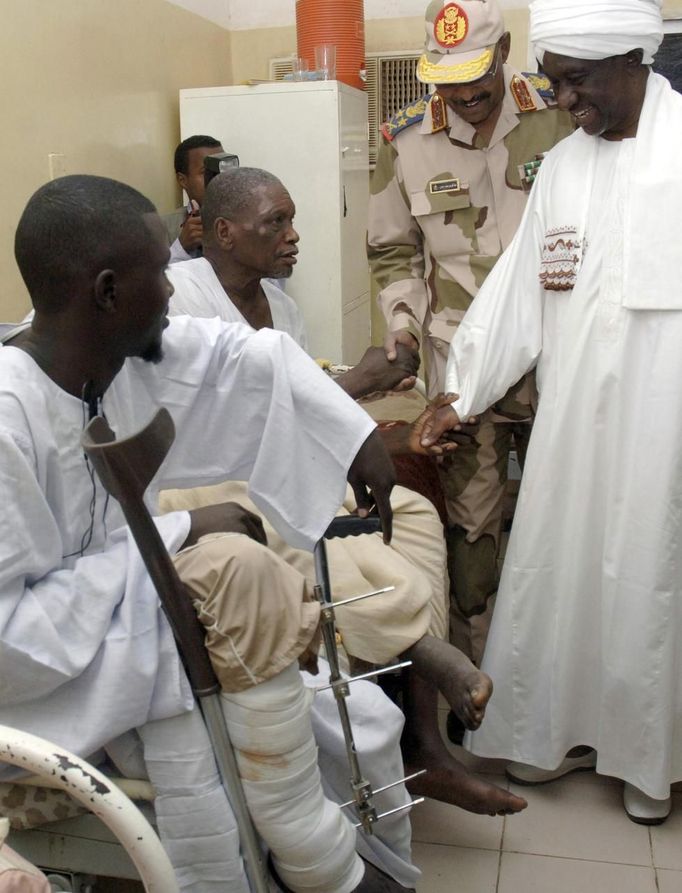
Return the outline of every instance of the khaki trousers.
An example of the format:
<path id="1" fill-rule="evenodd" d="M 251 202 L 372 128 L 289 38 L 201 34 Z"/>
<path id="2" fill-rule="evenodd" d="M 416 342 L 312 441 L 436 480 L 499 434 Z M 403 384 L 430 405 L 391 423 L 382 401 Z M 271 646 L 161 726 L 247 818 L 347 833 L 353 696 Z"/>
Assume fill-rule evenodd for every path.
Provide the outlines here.
<path id="1" fill-rule="evenodd" d="M 292 664 L 305 650 L 317 630 L 320 610 L 317 601 L 312 601 L 304 579 L 270 550 L 243 534 L 215 533 L 203 537 L 194 545 L 175 554 L 174 563 L 180 577 L 192 596 L 198 616 L 206 630 L 206 646 L 223 692 L 240 692 L 272 678 Z"/>
<path id="2" fill-rule="evenodd" d="M 393 491 L 394 521 L 394 537 L 391 546 L 386 547 L 379 534 L 327 541 L 327 550 L 333 600 L 338 600 L 386 586 L 394 585 L 396 590 L 338 609 L 337 625 L 348 653 L 370 663 L 384 663 L 396 657 L 428 633 L 444 639 L 447 635 L 446 553 L 441 523 L 430 502 L 412 491 L 398 487 Z M 233 501 L 254 512 L 258 511 L 247 495 L 246 485 L 239 482 L 227 482 L 216 486 L 185 490 L 164 491 L 160 500 L 162 511 L 199 508 L 204 505 Z M 300 582 L 301 588 L 310 591 L 315 582 L 312 554 L 289 546 L 264 518 L 269 550 Z M 355 508 L 350 487 L 341 514 Z M 264 624 L 268 622 L 265 614 L 261 619 Z"/>

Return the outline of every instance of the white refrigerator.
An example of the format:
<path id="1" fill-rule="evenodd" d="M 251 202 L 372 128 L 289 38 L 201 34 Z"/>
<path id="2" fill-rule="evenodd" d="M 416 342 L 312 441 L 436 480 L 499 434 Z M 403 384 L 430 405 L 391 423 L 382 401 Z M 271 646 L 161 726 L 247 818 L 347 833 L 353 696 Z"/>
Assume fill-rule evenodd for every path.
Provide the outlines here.
<path id="1" fill-rule="evenodd" d="M 356 363 L 370 343 L 369 271 L 365 252 L 369 182 L 366 93 L 334 80 L 242 86 L 185 89 L 180 91 L 180 115 L 182 139 L 194 134 L 207 134 L 221 140 L 224 150 L 238 155 L 242 166 L 261 167 L 275 174 L 287 188 L 296 206 L 295 226 L 300 236 L 298 263 L 285 289 L 298 305 L 306 324 L 310 354 L 339 363 Z"/>

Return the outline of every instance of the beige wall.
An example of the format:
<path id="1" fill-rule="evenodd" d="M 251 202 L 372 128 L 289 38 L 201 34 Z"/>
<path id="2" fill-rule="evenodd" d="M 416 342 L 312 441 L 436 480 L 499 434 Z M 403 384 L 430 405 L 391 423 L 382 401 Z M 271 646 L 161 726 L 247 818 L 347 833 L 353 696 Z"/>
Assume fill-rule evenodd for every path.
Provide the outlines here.
<path id="1" fill-rule="evenodd" d="M 214 24 L 159 0 L 3 0 L 0 57 L 2 61 L 2 139 L 0 143 L 0 168 L 3 174 L 3 208 L 0 217 L 0 320 L 19 319 L 30 304 L 14 262 L 12 245 L 16 223 L 31 193 L 49 178 L 48 153 L 63 153 L 66 173 L 94 173 L 121 179 L 142 190 L 163 212 L 175 207 L 178 199 L 172 172 L 172 152 L 179 138 L 177 90 L 181 87 L 228 84 L 231 76 L 229 34 Z"/>

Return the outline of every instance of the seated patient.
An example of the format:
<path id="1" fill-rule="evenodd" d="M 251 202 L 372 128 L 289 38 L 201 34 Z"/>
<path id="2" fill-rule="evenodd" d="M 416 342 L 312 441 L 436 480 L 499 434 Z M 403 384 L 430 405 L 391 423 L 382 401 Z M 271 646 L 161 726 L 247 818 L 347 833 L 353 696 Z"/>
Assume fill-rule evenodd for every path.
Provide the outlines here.
<path id="1" fill-rule="evenodd" d="M 9 334 L 0 351 L 0 720 L 86 756 L 106 745 L 125 762 L 126 733 L 137 730 L 144 746 L 145 766 L 155 787 L 158 824 L 184 892 L 246 893 L 238 837 L 167 621 L 117 502 L 107 496 L 83 453 L 79 439 L 89 416 L 103 414 L 120 439 L 139 431 L 162 405 L 171 410 L 178 435 L 146 498 L 153 512 L 159 487 L 208 484 L 234 476 L 249 479 L 251 495 L 282 536 L 296 548 L 311 549 L 339 508 L 347 477 L 365 510 L 376 502 L 390 539 L 392 469 L 374 424 L 285 334 L 212 320 L 166 319 L 172 289 L 165 275 L 169 252 L 163 226 L 151 203 L 132 188 L 104 177 L 70 176 L 45 184 L 29 201 L 16 231 L 15 255 L 36 311 L 32 322 Z M 383 891 L 388 880 L 356 855 L 356 833 L 345 813 L 323 793 L 311 723 L 316 726 L 326 789 L 347 800 L 335 769 L 340 733 L 326 715 L 330 700 L 304 689 L 297 662 L 314 640 L 320 614 L 303 577 L 266 548 L 260 523 L 237 505 L 229 504 L 157 517 L 159 530 L 207 630 L 206 643 L 222 686 L 225 715 L 235 741 L 250 808 L 282 878 L 293 891 Z M 400 712 L 371 684 L 356 683 L 352 707 L 373 729 L 366 769 L 376 786 L 399 777 Z M 409 862 L 409 819 L 403 814 L 362 847 L 369 861 L 389 871 L 403 887 L 413 887 L 418 873 Z"/>
<path id="2" fill-rule="evenodd" d="M 329 542 L 328 549 L 335 599 L 394 584 L 395 591 L 338 610 L 337 621 L 347 650 L 356 658 L 379 664 L 399 656 L 413 660 L 405 697 L 406 728 L 402 750 L 410 770 L 424 767 L 427 773 L 410 783 L 410 790 L 481 813 L 509 813 L 525 808 L 526 801 L 469 774 L 444 746 L 437 724 L 437 699 L 439 690 L 468 729 L 479 727 L 493 684 L 460 652 L 445 641 L 444 549 L 442 527 L 434 510 L 416 494 L 400 489 L 393 492 L 395 535 L 390 553 L 377 536 Z M 172 266 L 168 276 L 175 287 L 170 313 L 245 322 L 257 329 L 283 329 L 305 347 L 304 326 L 294 301 L 263 277 L 289 276 L 296 262 L 298 235 L 293 227 L 294 205 L 282 182 L 264 170 L 240 168 L 215 177 L 207 187 L 203 208 L 204 257 Z M 359 365 L 336 381 L 353 396 L 413 384 L 418 358 L 407 348 L 391 363 L 382 348 L 370 348 Z M 190 507 L 228 496 L 243 503 L 245 496 L 231 485 L 210 492 L 165 494 L 161 505 L 167 508 Z M 268 545 L 311 580 L 314 574 L 311 555 L 288 548 L 273 531 L 268 531 Z M 345 510 L 353 510 L 352 496 L 348 494 Z"/>

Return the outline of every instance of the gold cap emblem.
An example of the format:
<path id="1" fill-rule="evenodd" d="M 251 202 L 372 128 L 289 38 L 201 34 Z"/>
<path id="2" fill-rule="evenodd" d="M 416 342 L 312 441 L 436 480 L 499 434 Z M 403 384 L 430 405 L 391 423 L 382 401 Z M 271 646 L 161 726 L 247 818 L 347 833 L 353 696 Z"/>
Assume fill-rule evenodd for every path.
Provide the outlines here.
<path id="1" fill-rule="evenodd" d="M 468 32 L 468 17 L 462 8 L 455 3 L 449 3 L 440 11 L 434 23 L 434 35 L 437 42 L 443 47 L 448 49 L 456 46 L 464 40 Z"/>

